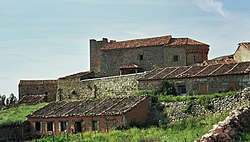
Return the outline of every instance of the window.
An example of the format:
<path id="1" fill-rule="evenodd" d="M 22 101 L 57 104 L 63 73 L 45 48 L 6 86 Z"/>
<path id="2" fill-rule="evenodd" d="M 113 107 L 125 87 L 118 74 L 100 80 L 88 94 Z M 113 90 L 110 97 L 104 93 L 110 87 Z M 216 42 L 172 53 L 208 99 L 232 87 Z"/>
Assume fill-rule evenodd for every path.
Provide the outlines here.
<path id="1" fill-rule="evenodd" d="M 194 56 L 194 62 L 196 62 L 196 56 Z"/>
<path id="2" fill-rule="evenodd" d="M 81 132 L 82 132 L 82 123 L 84 122 L 80 121 L 76 121 L 75 124 L 75 131 L 76 133 Z"/>
<path id="3" fill-rule="evenodd" d="M 60 123 L 60 127 L 61 131 L 63 131 L 67 130 L 67 122 L 65 121 L 61 122 Z"/>
<path id="4" fill-rule="evenodd" d="M 178 55 L 174 55 L 173 58 L 173 60 L 174 62 L 178 62 L 179 58 Z"/>
<path id="5" fill-rule="evenodd" d="M 185 85 L 179 85 L 178 87 L 178 91 L 179 95 L 185 96 L 187 94 L 186 87 Z"/>
<path id="6" fill-rule="evenodd" d="M 144 60 L 143 59 L 143 55 L 140 55 L 139 58 L 140 61 Z"/>
<path id="7" fill-rule="evenodd" d="M 41 131 L 41 122 L 35 122 L 35 131 Z"/>
<path id="8" fill-rule="evenodd" d="M 92 121 L 92 130 L 95 131 L 99 131 L 99 121 Z"/>
<path id="9" fill-rule="evenodd" d="M 53 122 L 47 122 L 47 131 L 53 131 Z"/>

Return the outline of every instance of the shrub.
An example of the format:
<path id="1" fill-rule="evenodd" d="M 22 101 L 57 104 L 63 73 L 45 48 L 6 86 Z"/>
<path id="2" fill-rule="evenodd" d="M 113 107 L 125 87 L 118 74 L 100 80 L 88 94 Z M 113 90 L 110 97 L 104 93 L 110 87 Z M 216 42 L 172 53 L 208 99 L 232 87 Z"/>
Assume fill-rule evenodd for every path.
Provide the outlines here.
<path id="1" fill-rule="evenodd" d="M 167 81 L 165 81 L 165 83 L 164 81 L 158 91 L 160 93 L 158 94 L 167 95 L 171 95 L 176 96 L 177 94 L 176 90 L 173 84 L 172 84 Z"/>

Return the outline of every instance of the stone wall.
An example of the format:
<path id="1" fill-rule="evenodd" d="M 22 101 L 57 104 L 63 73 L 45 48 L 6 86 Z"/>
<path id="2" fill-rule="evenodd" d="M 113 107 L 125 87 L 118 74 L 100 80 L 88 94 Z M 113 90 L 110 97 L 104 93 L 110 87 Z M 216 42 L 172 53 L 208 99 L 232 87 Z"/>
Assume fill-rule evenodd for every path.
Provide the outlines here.
<path id="1" fill-rule="evenodd" d="M 125 75 L 115 76 L 100 78 L 90 79 L 80 80 L 79 78 L 65 79 L 59 79 L 58 82 L 58 92 L 57 99 L 60 100 L 69 99 L 92 98 L 107 97 L 111 97 L 127 95 L 137 90 L 138 90 L 138 83 L 137 79 L 141 77 L 146 73 L 144 72 L 142 73 Z"/>
<path id="2" fill-rule="evenodd" d="M 203 116 L 211 114 L 215 112 L 222 112 L 226 110 L 230 111 L 238 108 L 244 106 L 249 106 L 250 104 L 250 88 L 245 88 L 241 93 L 224 97 L 221 97 L 212 99 L 202 100 L 198 100 L 194 99 L 194 100 L 183 101 L 177 102 L 179 101 L 173 102 L 163 102 L 161 103 L 165 106 L 164 111 L 164 117 L 162 117 L 163 121 L 166 122 L 174 121 L 179 120 L 183 120 L 193 116 Z"/>
<path id="3" fill-rule="evenodd" d="M 33 137 L 31 136 L 30 131 L 30 123 L 26 121 L 24 122 L 19 122 L 11 124 L 8 124 L 0 125 L 0 142 L 18 141 L 22 141 L 27 140 Z"/>
<path id="4" fill-rule="evenodd" d="M 109 50 L 105 50 L 101 52 L 101 76 L 119 75 L 120 73 L 120 69 L 118 69 L 122 66 L 126 66 L 135 64 L 141 67 L 146 71 L 153 69 L 155 67 L 164 67 L 165 56 L 164 55 L 164 47 L 162 46 L 152 46 L 150 47 L 133 48 L 117 49 Z M 144 56 L 142 60 L 141 61 L 140 56 Z"/>
<path id="5" fill-rule="evenodd" d="M 239 45 L 239 47 L 238 48 L 234 54 L 234 60 L 236 60 L 238 62 L 243 62 L 250 61 L 250 51 L 245 47 L 243 46 L 245 45 Z"/>
<path id="6" fill-rule="evenodd" d="M 163 80 L 151 80 L 143 81 L 145 80 L 139 81 L 139 89 L 144 90 L 152 90 L 159 88 L 164 81 L 168 81 L 174 84 L 177 91 L 178 93 L 178 86 L 182 86 L 184 85 L 186 87 L 187 95 L 191 95 L 204 94 L 211 93 L 224 92 L 232 90 L 238 90 L 243 89 L 250 86 L 250 75 L 225 75 L 221 76 L 214 76 L 198 78 L 188 78 Z"/>
<path id="7" fill-rule="evenodd" d="M 56 97 L 57 89 L 57 80 L 21 80 L 19 84 L 19 99 L 20 99 L 25 95 L 46 95 L 47 101 L 55 101 Z"/>
<path id="8" fill-rule="evenodd" d="M 220 122 L 216 125 L 214 125 L 214 128 L 210 130 L 207 134 L 204 135 L 198 140 L 195 142 L 225 142 L 238 141 L 242 141 L 240 138 L 240 133 L 243 132 L 249 132 L 250 128 L 250 124 L 249 126 L 250 120 L 250 106 L 246 106 L 248 107 L 242 107 L 236 110 L 232 111 L 229 115 L 225 120 Z"/>

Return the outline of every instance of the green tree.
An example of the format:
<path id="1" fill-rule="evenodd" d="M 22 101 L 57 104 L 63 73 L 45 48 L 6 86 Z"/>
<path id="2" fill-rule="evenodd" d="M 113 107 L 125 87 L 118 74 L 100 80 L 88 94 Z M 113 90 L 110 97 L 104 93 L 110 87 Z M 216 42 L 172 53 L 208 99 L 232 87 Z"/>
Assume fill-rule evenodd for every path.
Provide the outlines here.
<path id="1" fill-rule="evenodd" d="M 9 104 L 13 104 L 17 103 L 17 99 L 13 93 L 11 93 L 9 99 Z"/>
<path id="2" fill-rule="evenodd" d="M 0 94 L 0 104 L 1 106 L 5 106 L 6 104 L 5 105 L 6 96 L 4 95 L 1 96 Z"/>
<path id="3" fill-rule="evenodd" d="M 174 85 L 167 81 L 163 82 L 161 86 L 158 91 L 160 91 L 158 92 L 164 95 L 172 95 L 176 96 L 177 94 L 176 90 L 174 86 Z"/>

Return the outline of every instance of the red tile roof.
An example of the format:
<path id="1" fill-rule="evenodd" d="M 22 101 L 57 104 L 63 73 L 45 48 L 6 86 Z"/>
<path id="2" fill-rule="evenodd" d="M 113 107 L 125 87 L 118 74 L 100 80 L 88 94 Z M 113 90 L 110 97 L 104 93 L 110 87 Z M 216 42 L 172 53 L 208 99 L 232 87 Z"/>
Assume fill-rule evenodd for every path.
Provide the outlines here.
<path id="1" fill-rule="evenodd" d="M 243 43 L 239 43 L 239 45 L 241 45 L 245 47 L 250 51 L 250 42 L 245 42 Z"/>
<path id="2" fill-rule="evenodd" d="M 250 62 L 242 62 L 238 63 L 222 64 L 221 64 L 202 66 L 187 66 L 173 67 L 161 68 L 155 69 L 146 74 L 145 76 L 139 79 L 140 81 L 147 80 L 162 80 L 167 79 L 186 78 L 205 77 L 211 76 L 228 75 L 245 74 L 249 74 L 250 72 Z"/>
<path id="3" fill-rule="evenodd" d="M 209 45 L 195 40 L 188 38 L 171 38 L 171 39 L 167 44 L 166 46 L 181 45 L 202 45 L 209 46 Z"/>
<path id="4" fill-rule="evenodd" d="M 139 66 L 134 64 L 134 65 L 121 66 L 120 69 L 143 69 Z"/>
<path id="5" fill-rule="evenodd" d="M 61 79 L 68 79 L 81 78 L 81 79 L 90 77 L 94 77 L 93 73 L 94 74 L 95 73 L 91 71 L 87 71 L 85 72 L 81 72 L 70 75 L 63 77 L 58 78 Z"/>
<path id="6" fill-rule="evenodd" d="M 144 47 L 160 45 L 170 46 L 175 45 L 201 45 L 210 46 L 206 44 L 189 38 L 172 38 L 171 34 L 166 36 L 156 37 L 151 38 L 139 39 L 130 40 L 117 42 L 113 41 L 105 44 L 102 48 L 101 50 L 119 49 L 128 48 Z"/>
<path id="7" fill-rule="evenodd" d="M 46 102 L 46 95 L 25 95 L 17 102 L 20 104 L 37 104 L 42 102 Z"/>
<path id="8" fill-rule="evenodd" d="M 112 115 L 118 115 L 123 114 L 131 110 L 132 109 L 147 98 L 146 96 L 128 96 L 130 97 L 120 98 L 108 98 L 104 99 L 86 100 L 67 102 L 65 101 L 61 102 L 57 102 L 51 103 L 27 116 L 28 117 L 38 117 L 42 118 L 51 117 L 58 117 L 79 116 L 91 116 Z"/>
<path id="9" fill-rule="evenodd" d="M 139 39 L 130 40 L 117 42 L 111 42 L 104 45 L 106 46 L 102 47 L 102 50 L 115 49 L 127 48 L 144 47 L 148 46 L 163 45 L 167 43 L 168 43 L 171 38 L 171 36 L 169 35 L 166 36 L 156 37 L 151 38 Z"/>

